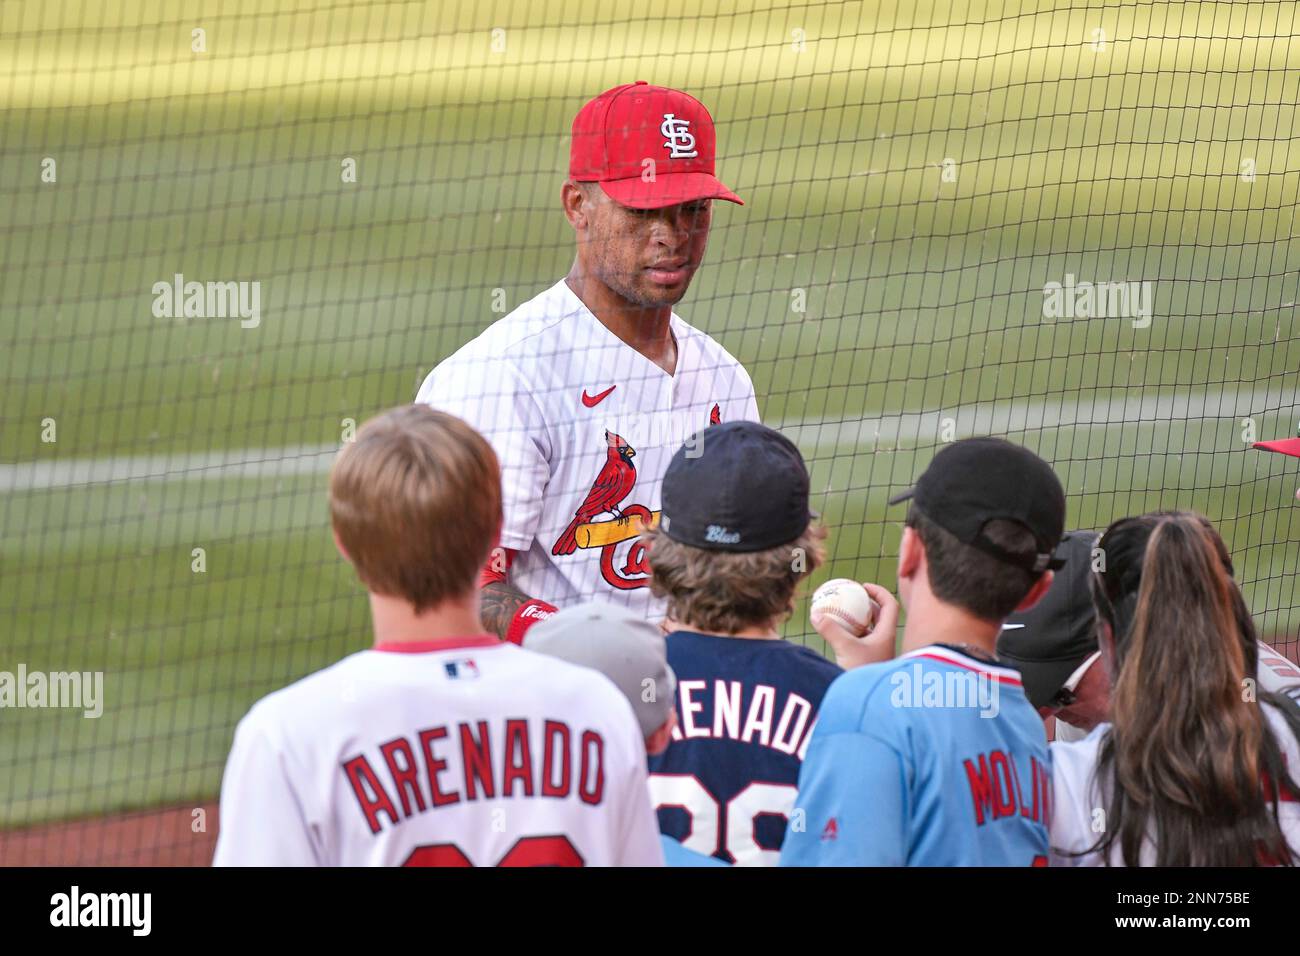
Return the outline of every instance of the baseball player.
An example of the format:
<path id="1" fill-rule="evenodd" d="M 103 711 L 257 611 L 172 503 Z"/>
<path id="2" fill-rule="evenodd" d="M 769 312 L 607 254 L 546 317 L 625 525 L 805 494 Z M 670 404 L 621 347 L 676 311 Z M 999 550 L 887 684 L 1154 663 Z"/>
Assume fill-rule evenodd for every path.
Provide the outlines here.
<path id="1" fill-rule="evenodd" d="M 781 854 L 781 865 L 1046 865 L 1048 858 L 1048 798 L 1051 768 L 1043 723 L 1025 696 L 1018 673 L 996 661 L 993 651 L 1002 623 L 1011 612 L 1031 606 L 1050 588 L 1055 551 L 1064 530 L 1065 496 L 1052 468 L 1029 451 L 999 439 L 977 438 L 952 443 L 939 452 L 913 488 L 890 501 L 912 500 L 898 558 L 899 593 L 909 616 L 901 658 L 845 671 L 826 692 L 802 768 L 794 813 L 804 813 L 804 826 L 788 828 Z"/>
<path id="2" fill-rule="evenodd" d="M 1259 442 L 1255 443 L 1254 447 L 1259 449 L 1282 454 L 1292 457 L 1300 458 L 1300 437 L 1287 439 Z M 1300 664 L 1300 647 L 1296 646 L 1295 642 L 1291 642 L 1292 664 Z M 1265 660 L 1261 657 L 1261 683 Z M 1295 498 L 1300 501 L 1300 488 L 1295 491 Z"/>
<path id="3" fill-rule="evenodd" d="M 1257 442 L 1251 447 L 1293 457 L 1300 458 L 1300 437 Z M 1295 495 L 1300 499 L 1300 489 Z"/>
<path id="4" fill-rule="evenodd" d="M 416 400 L 456 414 L 487 436 L 502 463 L 504 526 L 481 578 L 483 621 L 489 630 L 517 644 L 529 626 L 566 604 L 597 599 L 629 607 L 651 621 L 662 618 L 662 605 L 650 593 L 640 526 L 658 521 L 661 476 L 673 454 L 690 436 L 716 422 L 759 418 L 752 382 L 744 369 L 723 347 L 673 313 L 704 258 L 715 199 L 742 203 L 714 174 L 715 130 L 707 109 L 688 94 L 639 81 L 609 89 L 584 105 L 573 122 L 568 178 L 561 190 L 562 207 L 578 241 L 575 261 L 566 277 L 519 307 L 432 369 Z"/>
<path id="5" fill-rule="evenodd" d="M 421 405 L 394 409 L 367 423 L 339 455 L 330 478 L 330 507 L 336 543 L 369 592 L 375 644 L 260 700 L 239 724 L 223 780 L 215 865 L 400 866 L 663 865 L 663 854 L 647 791 L 646 752 L 640 729 L 626 700 L 609 681 L 592 671 L 512 646 L 483 631 L 479 618 L 476 579 L 500 525 L 499 463 L 487 442 L 462 421 Z"/>

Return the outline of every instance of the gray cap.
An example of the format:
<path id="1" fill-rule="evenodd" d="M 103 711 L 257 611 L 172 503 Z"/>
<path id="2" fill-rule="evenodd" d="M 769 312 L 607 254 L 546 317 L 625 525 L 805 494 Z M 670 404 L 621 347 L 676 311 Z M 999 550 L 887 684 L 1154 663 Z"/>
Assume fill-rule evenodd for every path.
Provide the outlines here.
<path id="1" fill-rule="evenodd" d="M 665 723 L 674 709 L 676 678 L 668 664 L 665 638 L 660 628 L 625 608 L 603 603 L 588 603 L 564 609 L 528 628 L 522 645 L 527 649 L 599 671 L 611 680 L 630 702 L 644 736 L 648 737 Z"/>

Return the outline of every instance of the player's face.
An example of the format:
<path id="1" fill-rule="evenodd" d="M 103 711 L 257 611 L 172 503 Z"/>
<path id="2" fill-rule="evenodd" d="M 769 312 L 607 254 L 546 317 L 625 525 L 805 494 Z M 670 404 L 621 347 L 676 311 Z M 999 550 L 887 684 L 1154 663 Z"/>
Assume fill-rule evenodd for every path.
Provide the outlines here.
<path id="1" fill-rule="evenodd" d="M 650 309 L 673 305 L 682 299 L 704 255 L 711 223 L 712 201 L 707 199 L 653 210 L 642 210 L 625 207 L 609 199 L 598 186 L 590 190 L 592 206 L 585 237 L 587 269 L 597 276 L 612 290 L 629 302 Z"/>

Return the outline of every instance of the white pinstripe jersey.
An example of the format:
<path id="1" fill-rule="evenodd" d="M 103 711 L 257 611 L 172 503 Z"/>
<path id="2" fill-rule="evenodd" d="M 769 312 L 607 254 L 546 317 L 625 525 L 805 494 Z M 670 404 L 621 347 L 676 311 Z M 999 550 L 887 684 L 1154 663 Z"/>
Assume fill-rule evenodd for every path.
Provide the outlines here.
<path id="1" fill-rule="evenodd" d="M 721 345 L 674 314 L 669 322 L 679 350 L 672 376 L 613 334 L 561 280 L 493 325 L 433 369 L 415 399 L 463 419 L 489 438 L 502 466 L 504 521 L 501 546 L 519 551 L 509 580 L 527 594 L 561 607 L 594 599 L 628 606 L 654 620 L 662 619 L 662 603 L 650 597 L 645 560 L 632 517 L 658 516 L 662 476 L 674 453 L 696 433 L 719 421 L 759 419 L 752 381 L 742 366 Z M 609 491 L 585 519 L 574 519 L 613 457 L 621 484 Z"/>

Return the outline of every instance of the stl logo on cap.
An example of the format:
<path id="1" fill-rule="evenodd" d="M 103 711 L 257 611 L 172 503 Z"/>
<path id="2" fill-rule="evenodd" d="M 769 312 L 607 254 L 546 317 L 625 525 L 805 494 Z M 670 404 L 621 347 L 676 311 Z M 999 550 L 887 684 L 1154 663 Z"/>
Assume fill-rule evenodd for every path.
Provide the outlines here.
<path id="1" fill-rule="evenodd" d="M 573 120 L 569 175 L 574 182 L 596 182 L 612 200 L 630 208 L 653 209 L 708 199 L 724 200 L 743 205 L 743 201 L 715 176 L 716 132 L 712 118 L 702 103 L 682 91 L 638 81 L 607 90 L 586 103 Z"/>
<path id="2" fill-rule="evenodd" d="M 699 155 L 695 147 L 695 138 L 689 131 L 690 120 L 676 118 L 673 113 L 665 113 L 661 131 L 666 138 L 664 146 L 670 149 L 670 158 L 676 159 L 685 158 L 695 158 Z"/>

